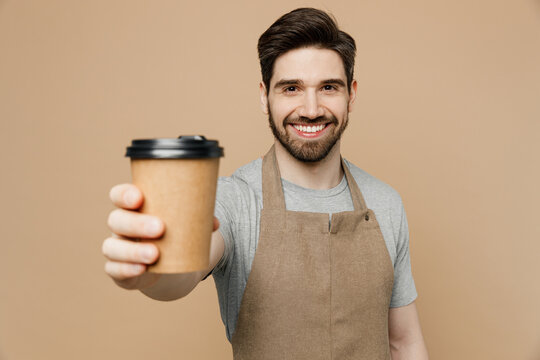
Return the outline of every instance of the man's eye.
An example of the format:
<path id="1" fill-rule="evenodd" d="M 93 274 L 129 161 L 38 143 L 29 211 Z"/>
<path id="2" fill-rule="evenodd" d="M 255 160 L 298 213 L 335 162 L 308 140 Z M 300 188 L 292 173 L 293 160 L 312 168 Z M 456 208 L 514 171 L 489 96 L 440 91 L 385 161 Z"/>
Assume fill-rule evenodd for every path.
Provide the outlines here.
<path id="1" fill-rule="evenodd" d="M 290 86 L 286 88 L 285 87 L 285 92 L 292 92 L 296 91 L 296 87 L 294 86 Z"/>
<path id="2" fill-rule="evenodd" d="M 330 91 L 335 90 L 335 87 L 332 85 L 326 85 L 322 88 L 326 91 Z"/>

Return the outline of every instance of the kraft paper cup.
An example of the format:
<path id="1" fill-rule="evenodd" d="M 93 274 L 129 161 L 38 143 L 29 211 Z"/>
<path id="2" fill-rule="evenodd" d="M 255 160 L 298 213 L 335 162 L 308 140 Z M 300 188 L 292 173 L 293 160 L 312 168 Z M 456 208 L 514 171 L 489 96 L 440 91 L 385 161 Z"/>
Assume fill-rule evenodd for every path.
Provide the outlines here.
<path id="1" fill-rule="evenodd" d="M 144 196 L 144 202 L 140 212 L 158 217 L 165 222 L 165 234 L 158 240 L 142 240 L 155 243 L 160 251 L 160 256 L 156 263 L 149 266 L 147 271 L 158 273 L 183 273 L 208 269 L 210 244 L 212 232 L 219 162 L 219 158 L 223 156 L 223 148 L 219 147 L 218 141 L 208 140 L 203 136 L 181 136 L 176 139 L 155 139 L 133 140 L 125 155 L 131 157 L 132 182 L 141 190 Z"/>

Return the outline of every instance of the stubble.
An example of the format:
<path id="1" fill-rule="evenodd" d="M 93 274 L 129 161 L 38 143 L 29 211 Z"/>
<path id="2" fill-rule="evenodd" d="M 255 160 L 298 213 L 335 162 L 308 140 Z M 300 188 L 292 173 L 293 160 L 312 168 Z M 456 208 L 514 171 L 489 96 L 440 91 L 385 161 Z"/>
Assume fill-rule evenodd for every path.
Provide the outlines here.
<path id="1" fill-rule="evenodd" d="M 294 120 L 287 116 L 283 121 L 283 125 L 282 129 L 278 129 L 275 125 L 271 112 L 269 110 L 269 125 L 274 136 L 293 157 L 298 160 L 304 162 L 317 162 L 323 160 L 328 155 L 342 135 L 348 124 L 348 111 L 340 127 L 337 120 L 334 115 L 319 117 L 314 119 L 310 119 L 301 117 Z M 327 129 L 332 132 L 321 139 L 308 139 L 304 140 L 296 139 L 292 139 L 287 129 L 288 124 L 295 123 L 299 123 L 307 125 L 312 124 L 329 123 L 334 125 L 332 129 Z"/>

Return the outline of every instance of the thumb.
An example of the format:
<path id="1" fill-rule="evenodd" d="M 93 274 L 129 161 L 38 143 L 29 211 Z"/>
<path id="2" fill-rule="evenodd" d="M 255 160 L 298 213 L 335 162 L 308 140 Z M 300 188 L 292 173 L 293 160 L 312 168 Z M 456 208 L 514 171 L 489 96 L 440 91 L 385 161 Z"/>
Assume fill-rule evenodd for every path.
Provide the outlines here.
<path id="1" fill-rule="evenodd" d="M 215 217 L 214 216 L 213 223 L 213 231 L 215 231 L 219 228 L 220 224 L 218 219 Z"/>

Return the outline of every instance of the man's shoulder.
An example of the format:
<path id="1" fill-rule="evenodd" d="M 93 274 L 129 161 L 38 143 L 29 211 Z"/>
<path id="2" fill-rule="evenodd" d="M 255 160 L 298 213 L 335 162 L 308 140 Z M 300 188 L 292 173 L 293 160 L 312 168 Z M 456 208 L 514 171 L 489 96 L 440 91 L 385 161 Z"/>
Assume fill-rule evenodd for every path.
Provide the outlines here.
<path id="1" fill-rule="evenodd" d="M 218 178 L 218 200 L 221 199 L 228 198 L 228 200 L 239 200 L 239 197 L 252 196 L 257 193 L 262 191 L 262 158 L 258 158 L 238 168 L 232 175 Z"/>
<path id="2" fill-rule="evenodd" d="M 386 206 L 401 206 L 402 202 L 400 194 L 391 186 L 385 182 L 377 178 L 349 161 L 345 159 L 345 161 L 352 175 L 360 189 L 369 207 L 371 203 L 386 204 Z"/>
<path id="3" fill-rule="evenodd" d="M 251 187 L 255 186 L 261 187 L 262 173 L 262 158 L 258 158 L 238 168 L 231 176 L 232 179 L 236 181 L 242 182 Z"/>

